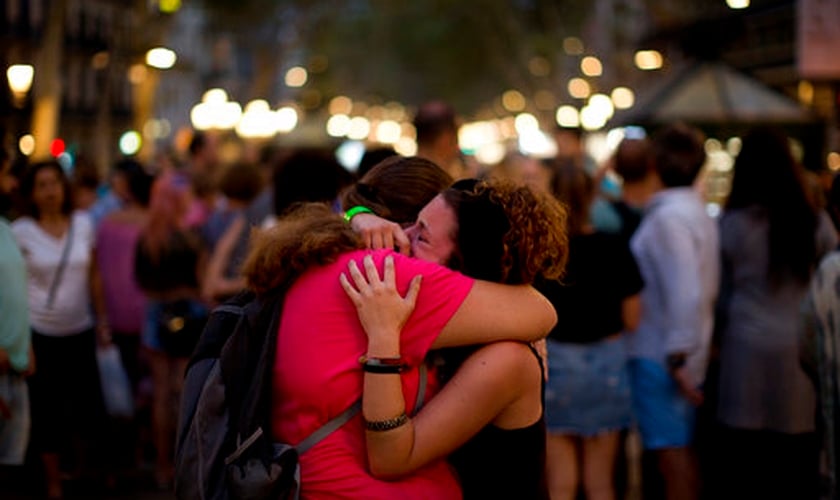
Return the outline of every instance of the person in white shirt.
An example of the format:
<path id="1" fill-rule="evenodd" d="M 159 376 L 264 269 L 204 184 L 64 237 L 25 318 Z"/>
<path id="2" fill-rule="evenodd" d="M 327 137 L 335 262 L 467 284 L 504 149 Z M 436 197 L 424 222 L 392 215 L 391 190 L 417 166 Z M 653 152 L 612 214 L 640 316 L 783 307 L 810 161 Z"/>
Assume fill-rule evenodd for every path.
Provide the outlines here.
<path id="1" fill-rule="evenodd" d="M 39 368 L 30 381 L 32 408 L 32 446 L 40 455 L 45 469 L 47 498 L 62 497 L 62 489 L 59 451 L 63 450 L 77 432 L 82 435 L 82 443 L 94 444 L 104 421 L 105 414 L 95 353 L 96 343 L 107 344 L 110 340 L 99 277 L 93 260 L 94 238 L 93 226 L 87 214 L 72 212 L 69 182 L 61 166 L 55 160 L 32 164 L 24 174 L 21 184 L 21 194 L 26 203 L 25 215 L 12 223 L 12 231 L 24 257 L 28 279 L 27 285 L 33 350 Z M 85 467 L 93 450 L 76 450 L 77 466 Z"/>

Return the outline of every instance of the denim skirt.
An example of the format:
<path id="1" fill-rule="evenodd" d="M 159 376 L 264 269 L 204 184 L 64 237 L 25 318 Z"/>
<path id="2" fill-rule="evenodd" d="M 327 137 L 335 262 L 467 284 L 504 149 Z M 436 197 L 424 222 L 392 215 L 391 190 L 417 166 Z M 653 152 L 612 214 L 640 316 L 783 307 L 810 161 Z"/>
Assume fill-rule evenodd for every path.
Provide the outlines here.
<path id="1" fill-rule="evenodd" d="M 576 344 L 548 341 L 549 375 L 545 396 L 545 412 L 547 427 L 550 433 L 592 437 L 600 434 L 629 428 L 632 423 L 632 402 L 625 342 L 624 338 L 620 336 L 589 344 Z"/>

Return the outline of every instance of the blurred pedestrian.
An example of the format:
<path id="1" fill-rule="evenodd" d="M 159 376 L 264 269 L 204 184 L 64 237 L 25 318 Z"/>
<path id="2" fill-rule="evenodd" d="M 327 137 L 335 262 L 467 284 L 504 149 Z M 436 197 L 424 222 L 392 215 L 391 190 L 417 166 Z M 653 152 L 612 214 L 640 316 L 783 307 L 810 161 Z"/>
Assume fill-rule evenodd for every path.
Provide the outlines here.
<path id="1" fill-rule="evenodd" d="M 621 228 L 620 233 L 628 242 L 640 224 L 644 211 L 644 206 L 652 189 L 644 184 L 654 181 L 655 177 L 647 174 L 653 169 L 649 140 L 645 138 L 632 139 L 624 138 L 612 158 L 610 168 L 622 179 L 621 192 L 621 198 L 612 203 L 621 220 Z"/>
<path id="2" fill-rule="evenodd" d="M 546 393 L 546 419 L 548 430 L 548 468 L 552 499 L 575 499 L 580 485 L 588 500 L 615 499 L 616 494 L 613 482 L 621 432 L 630 428 L 632 421 L 632 406 L 625 340 L 621 333 L 637 328 L 641 310 L 639 294 L 644 284 L 627 240 L 618 235 L 596 230 L 590 221 L 589 212 L 595 188 L 591 177 L 576 165 L 568 164 L 554 173 L 553 190 L 556 197 L 568 207 L 569 258 L 563 280 L 538 284 L 536 288 L 552 302 L 561 321 L 549 334 L 548 343 L 549 376 Z"/>
<path id="3" fill-rule="evenodd" d="M 259 166 L 244 162 L 231 165 L 222 174 L 219 185 L 224 198 L 224 207 L 218 207 L 202 229 L 204 243 L 210 254 L 205 278 L 202 285 L 202 294 L 207 303 L 222 302 L 240 291 L 245 286 L 239 270 L 246 255 L 251 226 L 248 216 L 248 209 L 261 190 L 262 184 Z"/>
<path id="4" fill-rule="evenodd" d="M 593 178 L 595 185 L 595 191 L 589 211 L 591 220 L 595 228 L 601 231 L 616 233 L 621 231 L 621 219 L 611 203 L 619 194 L 619 189 L 613 180 L 606 176 L 607 169 L 599 166 L 591 155 L 587 154 L 582 127 L 569 127 L 557 126 L 554 131 L 554 139 L 557 146 L 557 153 L 552 164 L 555 169 L 562 169 L 569 163 L 581 169 Z"/>
<path id="5" fill-rule="evenodd" d="M 809 280 L 821 257 L 837 245 L 837 235 L 828 217 L 813 206 L 803 180 L 802 167 L 794 161 L 787 138 L 778 130 L 760 126 L 744 136 L 742 149 L 735 161 L 732 188 L 720 222 L 722 277 L 718 319 L 720 335 L 720 374 L 717 419 L 726 427 L 720 448 L 723 494 L 731 499 L 748 496 L 814 499 L 817 474 L 817 438 L 815 434 L 815 391 L 800 365 L 798 352 L 799 306 L 806 293 Z"/>
<path id="6" fill-rule="evenodd" d="M 137 243 L 134 265 L 134 277 L 148 300 L 141 342 L 148 352 L 153 386 L 152 417 L 152 430 L 156 453 L 156 481 L 161 488 L 168 488 L 172 480 L 173 471 L 174 425 L 179 406 L 183 377 L 187 362 L 202 330 L 208 314 L 207 308 L 200 298 L 201 280 L 205 273 L 206 255 L 196 229 L 188 227 L 187 217 L 190 201 L 189 187 L 171 174 L 165 174 L 153 184 L 148 216 Z"/>
<path id="7" fill-rule="evenodd" d="M 840 275 L 840 249 L 836 248 L 823 259 L 811 280 L 808 295 L 802 309 L 803 327 L 800 337 L 800 356 L 804 370 L 814 384 L 817 398 L 817 434 L 820 438 L 820 468 L 819 499 L 824 500 L 836 499 L 840 493 L 840 434 L 835 424 L 840 416 L 838 409 L 840 402 L 840 361 L 836 347 L 840 342 Z M 840 176 L 834 176 L 827 200 L 827 210 L 834 215 L 840 213 Z M 840 232 L 840 219 L 832 217 L 836 229 Z"/>
<path id="8" fill-rule="evenodd" d="M 21 188 L 28 214 L 14 221 L 12 228 L 25 260 L 28 277 L 28 301 L 33 332 L 32 343 L 39 370 L 29 379 L 32 403 L 33 448 L 41 456 L 46 478 L 46 495 L 51 498 L 62 497 L 62 458 L 78 472 L 88 472 L 98 443 L 105 415 L 96 357 L 96 344 L 105 345 L 110 344 L 110 333 L 99 274 L 93 254 L 95 241 L 92 223 L 87 215 L 73 211 L 71 188 L 62 168 L 55 160 L 32 164 L 24 175 Z"/>
<path id="9" fill-rule="evenodd" d="M 659 475 L 664 481 L 666 497 L 670 500 L 690 500 L 697 497 L 699 490 L 698 470 L 692 446 L 696 408 L 703 400 L 702 389 L 708 361 L 719 275 L 719 255 L 718 232 L 714 222 L 707 214 L 702 200 L 692 186 L 706 159 L 701 132 L 685 125 L 679 124 L 665 127 L 654 136 L 652 144 L 654 169 L 649 172 L 652 195 L 646 205 L 643 219 L 630 244 L 645 284 L 641 294 L 642 312 L 639 326 L 629 338 L 630 368 L 635 414 L 645 450 L 652 450 L 656 457 Z"/>
<path id="10" fill-rule="evenodd" d="M 35 361 L 32 351 L 27 296 L 26 265 L 11 230 L 8 220 L 3 217 L 11 199 L 11 192 L 17 188 L 17 180 L 11 173 L 11 162 L 4 148 L 0 148 L 0 274 L 3 278 L 3 284 L 0 288 L 0 466 L 18 466 L 23 464 L 29 440 L 31 422 L 30 421 L 29 393 L 25 378 L 34 373 Z M 8 478 L 0 475 L 0 483 Z"/>
<path id="11" fill-rule="evenodd" d="M 473 172 L 469 172 L 460 150 L 458 139 L 458 125 L 455 110 L 451 105 L 443 101 L 434 100 L 426 102 L 420 105 L 413 119 L 413 124 L 416 131 L 417 151 L 416 156 L 432 161 L 456 180 L 473 176 Z"/>

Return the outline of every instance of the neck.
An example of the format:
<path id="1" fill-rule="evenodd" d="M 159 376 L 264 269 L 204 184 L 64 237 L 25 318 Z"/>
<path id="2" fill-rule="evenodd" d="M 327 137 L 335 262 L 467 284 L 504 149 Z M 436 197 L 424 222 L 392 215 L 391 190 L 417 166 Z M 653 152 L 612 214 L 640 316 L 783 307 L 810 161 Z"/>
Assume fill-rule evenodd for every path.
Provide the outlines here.
<path id="1" fill-rule="evenodd" d="M 66 215 L 60 212 L 49 212 L 47 213 L 41 212 L 39 216 L 39 222 L 43 224 L 56 224 L 63 223 L 67 219 Z"/>
<path id="2" fill-rule="evenodd" d="M 625 183 L 622 189 L 622 195 L 626 203 L 632 206 L 639 207 L 645 206 L 653 195 L 665 188 L 656 174 L 650 174 L 638 181 L 631 183 Z"/>

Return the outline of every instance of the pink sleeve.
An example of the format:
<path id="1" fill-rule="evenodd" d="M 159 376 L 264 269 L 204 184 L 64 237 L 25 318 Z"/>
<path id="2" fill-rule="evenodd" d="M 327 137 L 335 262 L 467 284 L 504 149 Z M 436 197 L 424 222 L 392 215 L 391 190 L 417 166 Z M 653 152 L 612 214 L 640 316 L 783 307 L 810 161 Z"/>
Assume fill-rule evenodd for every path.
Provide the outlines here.
<path id="1" fill-rule="evenodd" d="M 392 254 L 394 258 L 397 284 L 401 293 L 405 293 L 412 278 L 420 273 L 423 277 L 416 307 L 401 334 L 401 354 L 410 364 L 415 365 L 420 363 L 443 328 L 462 304 L 472 287 L 474 280 L 440 265 L 385 251 L 375 253 L 375 259 L 379 268 L 385 255 Z"/>

